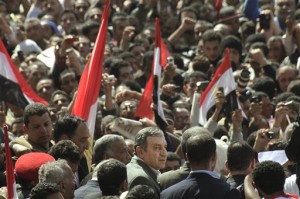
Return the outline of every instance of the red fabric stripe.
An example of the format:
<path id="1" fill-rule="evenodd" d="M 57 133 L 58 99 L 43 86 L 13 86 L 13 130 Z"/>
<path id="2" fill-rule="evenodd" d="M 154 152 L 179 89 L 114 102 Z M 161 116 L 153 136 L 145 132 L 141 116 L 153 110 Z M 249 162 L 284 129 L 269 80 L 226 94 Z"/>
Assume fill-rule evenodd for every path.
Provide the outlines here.
<path id="1" fill-rule="evenodd" d="M 21 89 L 23 93 L 33 101 L 35 102 L 39 102 L 44 104 L 47 105 L 48 103 L 47 101 L 38 96 L 27 82 L 12 61 L 1 39 L 0 41 L 0 50 L 5 56 L 9 64 L 9 66 L 1 66 L 4 67 L 10 67 L 14 74 L 17 80 L 16 84 L 17 83 Z"/>
<path id="2" fill-rule="evenodd" d="M 152 101 L 153 103 L 152 97 L 154 86 L 154 76 L 153 78 L 155 65 L 155 60 L 159 59 L 159 62 L 162 68 L 167 64 L 167 58 L 170 54 L 167 49 L 166 46 L 161 38 L 160 23 L 158 18 L 156 19 L 155 40 L 155 44 L 153 61 L 152 66 L 152 72 L 148 81 L 145 87 L 144 94 L 143 92 L 142 98 L 141 98 L 136 111 L 135 116 L 140 117 L 146 117 L 150 119 L 153 119 L 154 115 L 152 110 L 151 107 Z M 155 52 L 156 48 L 160 48 L 160 57 L 155 57 Z"/>
<path id="3" fill-rule="evenodd" d="M 91 106 L 95 103 L 98 97 L 99 92 L 101 84 L 102 76 L 102 68 L 106 38 L 108 23 L 109 10 L 110 4 L 110 0 L 106 0 L 106 4 L 102 16 L 100 30 L 98 34 L 94 48 L 90 59 L 85 68 L 81 77 L 80 82 L 78 88 L 78 93 L 72 110 L 72 114 L 76 115 L 79 117 L 84 118 L 87 122 L 90 111 Z M 91 118 L 94 119 L 96 118 Z"/>
<path id="4" fill-rule="evenodd" d="M 15 191 L 16 186 L 14 186 L 15 182 L 14 170 L 13 166 L 12 161 L 9 144 L 8 131 L 8 126 L 6 125 L 5 124 L 3 128 L 4 130 L 4 137 L 5 145 L 6 163 L 6 177 L 7 189 L 7 193 L 8 199 L 13 199 L 18 197 L 13 194 L 16 194 L 16 189 Z"/>

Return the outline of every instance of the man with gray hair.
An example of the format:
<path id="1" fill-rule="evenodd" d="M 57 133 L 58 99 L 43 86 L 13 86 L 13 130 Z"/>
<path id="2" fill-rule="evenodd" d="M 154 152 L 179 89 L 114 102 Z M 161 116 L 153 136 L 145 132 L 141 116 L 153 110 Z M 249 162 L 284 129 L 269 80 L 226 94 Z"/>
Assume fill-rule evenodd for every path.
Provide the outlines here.
<path id="1" fill-rule="evenodd" d="M 159 173 L 159 169 L 164 169 L 167 157 L 167 149 L 166 151 L 167 144 L 164 135 L 162 131 L 156 127 L 147 127 L 140 130 L 137 134 L 135 138 L 135 156 L 131 160 L 131 162 L 127 164 L 127 171 L 129 190 L 138 185 L 147 185 L 151 187 L 155 190 L 156 195 L 160 195 L 160 189 L 159 185 L 157 181 L 157 176 L 160 172 Z"/>
<path id="2" fill-rule="evenodd" d="M 73 199 L 74 197 L 75 181 L 75 177 L 71 169 L 66 160 L 64 160 L 60 159 L 60 160 L 49 162 L 41 166 L 39 170 L 39 183 L 52 183 L 57 185 L 60 191 L 64 197 L 64 199 Z"/>
<path id="3" fill-rule="evenodd" d="M 118 160 L 126 165 L 130 160 L 131 157 L 128 151 L 128 149 L 123 137 L 118 135 L 110 134 L 108 134 L 103 136 L 97 140 L 96 141 L 94 145 L 92 156 L 92 162 L 94 166 L 99 164 L 101 161 L 106 160 L 112 158 Z M 95 167 L 94 171 L 89 174 L 85 177 L 81 183 L 81 187 L 75 191 L 75 199 L 83 199 L 87 192 L 88 193 L 99 192 L 100 188 L 97 179 L 97 170 Z"/>

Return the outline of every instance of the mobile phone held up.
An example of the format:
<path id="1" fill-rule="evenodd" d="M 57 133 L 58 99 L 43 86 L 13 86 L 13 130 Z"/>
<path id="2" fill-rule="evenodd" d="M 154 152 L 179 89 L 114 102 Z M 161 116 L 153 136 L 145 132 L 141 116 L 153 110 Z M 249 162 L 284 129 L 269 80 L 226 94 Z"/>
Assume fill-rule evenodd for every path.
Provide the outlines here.
<path id="1" fill-rule="evenodd" d="M 259 20 L 260 28 L 266 30 L 270 29 L 270 25 L 271 15 L 269 14 L 260 14 L 259 16 Z"/>

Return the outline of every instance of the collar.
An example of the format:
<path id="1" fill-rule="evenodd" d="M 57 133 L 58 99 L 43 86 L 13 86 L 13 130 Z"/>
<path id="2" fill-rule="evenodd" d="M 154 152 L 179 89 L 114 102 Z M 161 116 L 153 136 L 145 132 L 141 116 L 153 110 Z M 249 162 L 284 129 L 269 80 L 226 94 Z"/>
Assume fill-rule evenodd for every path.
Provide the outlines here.
<path id="1" fill-rule="evenodd" d="M 212 171 L 206 170 L 198 170 L 194 171 L 191 171 L 190 174 L 204 173 L 210 175 L 212 177 L 217 178 L 215 179 L 220 179 L 221 177 L 222 176 L 218 173 Z"/>
<path id="2" fill-rule="evenodd" d="M 160 171 L 153 168 L 146 164 L 143 160 L 144 159 L 139 158 L 138 156 L 134 155 L 133 158 L 137 160 L 139 160 L 145 163 L 156 175 L 157 176 L 161 174 L 161 172 Z"/>

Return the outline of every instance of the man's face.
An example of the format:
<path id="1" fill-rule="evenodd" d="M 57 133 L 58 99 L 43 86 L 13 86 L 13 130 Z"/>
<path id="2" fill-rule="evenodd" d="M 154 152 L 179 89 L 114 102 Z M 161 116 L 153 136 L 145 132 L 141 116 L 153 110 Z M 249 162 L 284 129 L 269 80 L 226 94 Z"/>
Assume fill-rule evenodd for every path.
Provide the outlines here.
<path id="1" fill-rule="evenodd" d="M 188 83 L 184 85 L 184 91 L 187 96 L 191 99 L 193 99 L 193 96 L 197 86 L 196 85 L 198 81 L 204 81 L 204 79 L 200 77 L 191 77 Z"/>
<path id="2" fill-rule="evenodd" d="M 53 17 L 57 19 L 59 16 L 62 10 L 62 8 L 58 0 L 46 0 L 43 4 L 43 9 L 42 7 L 43 11 L 44 11 L 48 14 L 52 15 Z"/>
<path id="3" fill-rule="evenodd" d="M 176 170 L 180 168 L 180 164 L 178 160 L 173 160 L 171 161 L 167 160 L 165 165 L 165 169 L 164 167 L 163 172 L 166 172 L 172 170 Z"/>
<path id="4" fill-rule="evenodd" d="M 28 140 L 32 143 L 41 146 L 48 146 L 51 138 L 52 136 L 53 128 L 51 119 L 48 113 L 44 113 L 44 114 L 40 116 L 36 115 L 31 116 L 30 115 L 28 124 L 24 128 L 25 133 L 28 135 Z"/>
<path id="5" fill-rule="evenodd" d="M 74 13 L 73 13 L 67 12 L 69 13 L 65 13 L 61 18 L 61 22 L 60 22 L 63 29 L 68 33 L 70 33 L 68 32 L 72 29 L 71 28 L 75 27 L 75 26 L 77 22 L 76 15 L 75 17 Z"/>
<path id="6" fill-rule="evenodd" d="M 32 40 L 36 42 L 40 41 L 43 37 L 43 33 L 41 24 L 37 22 L 33 22 L 31 23 L 26 23 L 24 27 L 27 38 Z"/>
<path id="7" fill-rule="evenodd" d="M 15 137 L 18 137 L 24 134 L 24 123 L 17 123 L 13 124 L 12 128 L 12 132 Z"/>
<path id="8" fill-rule="evenodd" d="M 282 92 L 286 92 L 288 87 L 289 83 L 295 79 L 296 77 L 295 73 L 294 71 L 290 69 L 286 69 L 286 70 L 281 71 L 279 75 L 278 76 L 278 81 L 277 79 L 279 87 Z"/>
<path id="9" fill-rule="evenodd" d="M 166 151 L 167 144 L 164 137 L 160 137 L 156 136 L 154 137 L 148 137 L 147 140 L 147 146 L 146 150 L 140 148 L 140 152 L 138 155 L 146 164 L 156 170 L 163 169 L 165 166 L 166 161 L 167 157 L 167 149 Z"/>
<path id="10" fill-rule="evenodd" d="M 70 93 L 78 86 L 78 82 L 75 76 L 75 73 L 67 73 L 63 75 L 60 78 L 60 84 L 61 90 L 65 91 L 66 93 Z"/>
<path id="11" fill-rule="evenodd" d="M 124 140 L 120 140 L 118 141 L 117 141 L 112 144 L 113 153 L 113 155 L 114 153 L 113 158 L 120 161 L 125 164 L 129 163 L 129 162 L 131 158 L 130 154 L 129 154 L 127 146 Z"/>
<path id="12" fill-rule="evenodd" d="M 183 108 L 178 108 L 175 110 L 174 117 L 174 126 L 176 130 L 180 130 L 184 129 L 188 124 L 189 126 L 190 120 L 190 115 L 188 110 Z"/>
<path id="13" fill-rule="evenodd" d="M 120 116 L 126 118 L 131 119 L 135 119 L 135 114 L 137 106 L 137 103 L 136 102 L 131 100 L 126 100 L 128 101 L 124 101 L 120 106 Z"/>
<path id="14" fill-rule="evenodd" d="M 74 10 L 80 19 L 84 19 L 84 16 L 89 7 L 89 4 L 85 1 L 76 1 L 74 6 Z"/>
<path id="15" fill-rule="evenodd" d="M 74 198 L 75 182 L 75 178 L 74 174 L 69 166 L 68 167 L 67 171 L 64 171 L 69 175 L 66 175 L 66 179 L 65 177 L 62 183 L 63 183 L 63 189 L 62 194 L 64 197 L 64 199 L 72 199 Z"/>
<path id="16" fill-rule="evenodd" d="M 121 83 L 129 81 L 131 82 L 134 81 L 133 70 L 131 66 L 125 66 L 127 67 L 123 67 L 119 69 L 119 76 L 118 81 Z"/>
<path id="17" fill-rule="evenodd" d="M 295 2 L 294 4 L 293 0 L 277 0 L 275 5 L 275 14 L 278 18 L 280 22 L 285 22 L 286 19 L 289 13 L 287 12 L 291 10 L 294 11 L 295 9 Z"/>
<path id="18" fill-rule="evenodd" d="M 80 123 L 80 124 L 77 128 L 74 136 L 69 139 L 76 144 L 79 148 L 81 155 L 83 155 L 84 151 L 88 149 L 89 145 L 88 140 L 90 136 L 88 127 L 87 127 L 85 123 Z"/>
<path id="19" fill-rule="evenodd" d="M 61 94 L 56 94 L 53 99 L 52 102 L 56 108 L 58 112 L 59 111 L 59 109 L 60 111 L 63 106 L 67 107 L 69 103 L 69 101 L 66 96 L 65 96 Z"/>
<path id="20" fill-rule="evenodd" d="M 284 57 L 284 50 L 282 45 L 280 41 L 278 40 L 274 40 L 274 41 L 269 43 L 268 46 L 269 51 L 268 56 L 269 59 L 276 61 L 279 63 L 281 62 Z"/>
<path id="21" fill-rule="evenodd" d="M 53 81 L 49 79 L 43 79 L 45 80 L 40 80 L 37 85 L 36 88 L 36 90 L 39 96 L 48 101 L 50 101 L 52 93 L 54 92 L 54 88 Z"/>
<path id="22" fill-rule="evenodd" d="M 114 39 L 115 39 L 119 42 L 120 42 L 123 34 L 123 31 L 128 24 L 128 21 L 126 20 L 120 20 L 116 21 L 114 28 L 113 26 L 113 31 Z"/>
<path id="23" fill-rule="evenodd" d="M 215 61 L 219 58 L 220 54 L 220 50 L 219 45 L 220 47 L 220 42 L 218 41 L 206 41 L 203 45 L 203 51 L 206 56 L 209 60 L 210 61 Z"/>
<path id="24" fill-rule="evenodd" d="M 36 89 L 36 86 L 39 80 L 40 80 L 47 77 L 47 69 L 41 66 L 37 65 L 32 65 L 34 66 L 30 66 L 30 74 L 29 72 L 28 80 L 27 80 L 30 85 L 31 85 L 33 89 Z"/>

